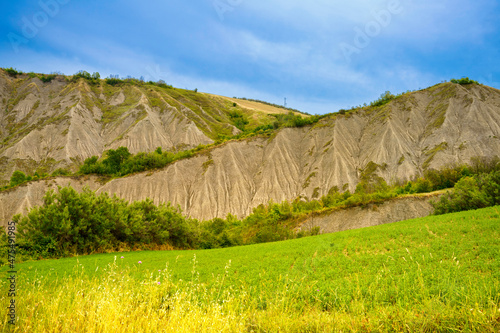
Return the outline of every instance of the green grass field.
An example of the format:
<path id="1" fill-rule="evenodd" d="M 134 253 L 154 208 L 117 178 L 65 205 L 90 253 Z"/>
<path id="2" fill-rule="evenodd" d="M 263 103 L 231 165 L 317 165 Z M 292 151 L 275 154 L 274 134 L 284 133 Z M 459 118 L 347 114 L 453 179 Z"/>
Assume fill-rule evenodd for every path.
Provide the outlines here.
<path id="1" fill-rule="evenodd" d="M 375 227 L 280 242 L 213 250 L 137 252 L 114 253 L 17 264 L 16 326 L 8 325 L 7 308 L 11 298 L 7 296 L 8 280 L 2 279 L 0 297 L 2 332 L 161 332 L 320 332 L 343 331 L 377 332 L 394 331 L 423 332 L 500 331 L 500 205 L 492 208 L 412 220 Z M 7 277 L 7 267 L 1 267 L 0 274 Z"/>

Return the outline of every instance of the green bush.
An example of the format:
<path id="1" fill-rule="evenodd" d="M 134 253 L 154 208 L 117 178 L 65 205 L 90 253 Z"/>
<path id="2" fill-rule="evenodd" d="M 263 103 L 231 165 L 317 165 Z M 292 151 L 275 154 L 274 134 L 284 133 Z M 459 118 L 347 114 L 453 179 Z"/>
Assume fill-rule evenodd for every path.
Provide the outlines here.
<path id="1" fill-rule="evenodd" d="M 232 123 L 239 129 L 243 131 L 245 130 L 245 126 L 250 123 L 249 122 L 246 116 L 240 111 L 230 111 L 228 114 Z"/>
<path id="2" fill-rule="evenodd" d="M 74 254 L 87 254 L 112 250 L 117 250 L 124 246 L 141 248 L 154 246 L 169 245 L 180 248 L 191 248 L 195 246 L 197 241 L 196 230 L 197 221 L 183 217 L 180 208 L 172 207 L 170 203 L 157 206 L 149 199 L 130 204 L 125 200 L 104 193 L 97 195 L 86 187 L 82 193 L 77 193 L 74 189 L 69 187 L 59 188 L 58 194 L 51 190 L 46 193 L 43 199 L 43 205 L 32 209 L 27 216 L 16 215 L 13 220 L 18 224 L 18 235 L 17 239 L 19 247 L 22 252 L 35 258 L 40 257 L 46 258 L 66 256 Z"/>
<path id="3" fill-rule="evenodd" d="M 27 176 L 26 176 L 24 172 L 17 170 L 15 171 L 14 171 L 10 179 L 10 186 L 13 187 L 23 183 L 29 180 Z"/>
<path id="4" fill-rule="evenodd" d="M 434 213 L 436 215 L 475 209 L 483 208 L 500 204 L 500 171 L 495 171 L 488 174 L 475 175 L 474 177 L 466 177 L 458 181 L 452 190 L 443 195 L 438 202 L 434 202 L 433 205 L 435 210 Z"/>
<path id="5" fill-rule="evenodd" d="M 52 172 L 51 176 L 67 176 L 71 174 L 71 172 L 66 169 L 62 168 L 59 168 Z"/>
<path id="6" fill-rule="evenodd" d="M 73 75 L 71 81 L 74 82 L 78 81 L 80 78 L 83 79 L 87 80 L 90 84 L 97 84 L 100 80 L 100 74 L 97 72 L 90 74 L 89 72 L 82 70 Z"/>
<path id="7" fill-rule="evenodd" d="M 6 68 L 4 69 L 7 73 L 9 76 L 14 77 L 18 77 L 16 76 L 20 75 L 24 73 L 21 71 L 19 71 L 11 67 L 10 68 Z"/>
<path id="8" fill-rule="evenodd" d="M 158 148 L 154 151 L 149 153 L 139 153 L 135 155 L 131 154 L 126 147 L 120 147 L 115 150 L 109 150 L 104 153 L 105 156 L 100 162 L 98 156 L 93 156 L 85 160 L 79 171 L 80 174 L 97 174 L 111 176 L 124 176 L 133 173 L 161 168 L 175 161 L 191 157 L 198 151 L 206 147 L 202 145 L 190 150 L 177 152 L 178 153 L 165 152 Z"/>
<path id="9" fill-rule="evenodd" d="M 463 85 L 476 84 L 480 84 L 476 81 L 472 80 L 467 77 L 466 78 L 462 78 L 457 80 L 458 79 L 451 79 L 450 82 L 457 84 Z"/>
<path id="10" fill-rule="evenodd" d="M 121 84 L 125 83 L 123 82 L 125 81 L 118 79 L 120 78 L 106 78 L 105 80 L 106 84 L 114 86 Z"/>
<path id="11" fill-rule="evenodd" d="M 428 179 L 422 178 L 418 178 L 411 186 L 411 193 L 427 193 L 432 191 L 433 189 L 433 183 Z"/>
<path id="12" fill-rule="evenodd" d="M 52 75 L 40 75 L 39 78 L 42 82 L 47 83 L 51 82 L 55 77 L 56 79 L 56 75 L 54 74 L 50 74 Z"/>
<path id="13" fill-rule="evenodd" d="M 386 91 L 385 93 L 380 96 L 380 98 L 375 101 L 370 103 L 370 106 L 374 107 L 381 106 L 388 103 L 397 97 L 390 92 L 391 91 Z"/>

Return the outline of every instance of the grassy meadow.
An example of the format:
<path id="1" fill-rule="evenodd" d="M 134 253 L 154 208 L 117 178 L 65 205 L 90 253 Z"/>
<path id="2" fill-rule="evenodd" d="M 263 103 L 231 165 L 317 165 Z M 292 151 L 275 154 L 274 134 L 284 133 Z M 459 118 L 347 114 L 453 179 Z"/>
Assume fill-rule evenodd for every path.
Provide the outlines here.
<path id="1" fill-rule="evenodd" d="M 417 219 L 374 227 L 279 242 L 212 250 L 132 252 L 102 254 L 52 260 L 33 261 L 17 264 L 16 326 L 8 325 L 7 308 L 10 301 L 7 279 L 1 278 L 0 310 L 1 332 L 349 332 L 500 332 L 500 206 L 485 209 Z M 8 266 L 0 267 L 1 277 L 7 276 Z"/>

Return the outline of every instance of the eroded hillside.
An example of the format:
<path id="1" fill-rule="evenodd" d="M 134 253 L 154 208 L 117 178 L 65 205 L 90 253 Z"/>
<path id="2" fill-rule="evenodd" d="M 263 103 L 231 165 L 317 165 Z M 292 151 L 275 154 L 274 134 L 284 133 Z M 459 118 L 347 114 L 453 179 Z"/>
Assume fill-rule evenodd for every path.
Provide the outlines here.
<path id="1" fill-rule="evenodd" d="M 405 94 L 380 107 L 369 107 L 326 117 L 313 126 L 282 129 L 273 136 L 231 141 L 191 158 L 178 161 L 160 170 L 141 173 L 99 184 L 92 180 L 78 180 L 79 188 L 87 182 L 92 189 L 116 194 L 131 201 L 152 198 L 156 203 L 169 201 L 180 206 L 188 216 L 202 219 L 227 216 L 228 212 L 241 217 L 250 213 L 253 207 L 271 200 L 279 202 L 300 197 L 306 199 L 317 198 L 327 193 L 333 187 L 354 190 L 364 169 L 375 166 L 375 172 L 389 182 L 414 177 L 429 168 L 438 169 L 450 163 L 467 163 L 475 156 L 500 156 L 500 91 L 486 86 L 445 83 L 421 91 Z M 13 214 L 41 202 L 41 191 L 33 191 L 29 188 L 44 188 L 39 183 L 34 182 L 0 194 L 0 217 L 7 219 Z M 147 126 L 153 120 L 144 121 L 145 128 L 133 127 L 137 135 L 127 135 L 117 141 L 101 141 L 101 152 L 105 142 L 111 147 L 126 145 L 135 151 L 151 136 L 151 147 L 155 146 L 160 135 Z M 190 145 L 211 141 L 210 137 L 185 116 L 185 126 L 192 129 Z M 98 154 L 98 149 L 85 141 L 85 136 L 80 134 L 81 147 L 75 146 L 74 150 Z M 45 150 L 25 145 L 23 153 L 39 160 L 43 157 L 32 152 Z M 91 111 L 85 111 L 82 105 L 79 116 L 91 119 Z M 146 111 L 148 119 L 160 111 Z M 164 113 L 178 113 L 166 106 Z M 111 96 L 123 99 L 123 91 Z M 102 133 L 113 131 L 105 125 Z M 63 140 L 57 134 L 51 140 Z M 46 128 L 47 133 L 58 133 Z M 4 152 L 19 146 L 15 144 Z M 95 135 L 95 139 L 107 137 Z M 56 183 L 69 181 L 58 179 Z"/>
<path id="2" fill-rule="evenodd" d="M 76 80 L 59 75 L 49 82 L 43 82 L 39 77 L 25 74 L 12 77 L 0 69 L 0 106 L 3 111 L 0 116 L 0 185 L 7 183 L 14 169 L 21 170 L 29 174 L 51 172 L 58 168 L 66 168 L 75 171 L 85 159 L 94 155 L 100 156 L 105 150 L 125 146 L 133 153 L 150 152 L 161 146 L 164 150 L 181 150 L 212 143 L 221 135 L 231 136 L 240 132 L 232 116 L 242 116 L 252 126 L 269 123 L 272 119 L 268 116 L 273 107 L 253 102 L 251 109 L 241 106 L 229 98 L 140 82 L 125 82 L 115 85 L 106 84 L 103 80 L 93 84 L 83 79 Z M 278 108 L 275 113 L 287 111 Z"/>

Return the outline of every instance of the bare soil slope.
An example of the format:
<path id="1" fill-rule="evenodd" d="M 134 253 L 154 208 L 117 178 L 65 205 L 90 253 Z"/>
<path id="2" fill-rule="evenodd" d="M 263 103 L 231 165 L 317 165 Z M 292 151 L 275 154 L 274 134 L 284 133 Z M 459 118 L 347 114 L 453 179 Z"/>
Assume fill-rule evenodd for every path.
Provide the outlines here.
<path id="1" fill-rule="evenodd" d="M 59 76 L 46 84 L 37 77 L 32 78 L 25 74 L 13 78 L 0 69 L 0 121 L 0 185 L 6 184 L 15 169 L 30 173 L 51 172 L 58 168 L 68 168 L 75 171 L 85 159 L 94 155 L 101 156 L 105 150 L 126 146 L 131 153 L 150 152 L 161 146 L 163 150 L 180 150 L 193 148 L 201 144 L 211 144 L 221 135 L 231 136 L 240 132 L 232 122 L 231 113 L 238 112 L 249 118 L 254 126 L 272 121 L 267 112 L 270 106 L 252 101 L 252 109 L 234 105 L 227 98 L 175 88 L 166 88 L 144 83 L 122 83 L 114 86 L 101 82 L 92 84 L 83 79 L 73 80 L 67 77 Z M 274 108 L 272 113 L 287 113 L 285 109 Z"/>
<path id="2" fill-rule="evenodd" d="M 475 156 L 500 156 L 500 91 L 486 86 L 445 83 L 417 92 L 406 94 L 381 107 L 363 109 L 342 115 L 336 114 L 322 120 L 314 126 L 282 129 L 272 138 L 255 138 L 242 141 L 231 141 L 206 153 L 170 165 L 161 170 L 139 174 L 113 180 L 104 185 L 89 181 L 91 188 L 112 193 L 131 201 L 152 198 L 156 203 L 169 201 L 180 206 L 187 215 L 201 219 L 224 217 L 229 213 L 242 217 L 250 213 L 254 207 L 270 200 L 277 202 L 301 197 L 305 199 L 317 198 L 325 194 L 334 186 L 354 190 L 363 169 L 371 162 L 378 164 L 377 173 L 389 182 L 421 175 L 425 168 L 438 169 L 450 163 L 467 163 Z M 187 116 L 180 117 L 177 112 L 166 107 L 162 115 L 159 110 L 151 109 L 144 102 L 145 115 L 142 129 L 135 124 L 120 140 L 119 135 L 126 126 L 119 122 L 110 127 L 94 126 L 94 117 L 99 117 L 97 108 L 85 109 L 81 101 L 64 116 L 78 117 L 78 123 L 66 119 L 60 123 L 35 128 L 20 141 L 1 151 L 3 158 L 13 159 L 29 156 L 35 163 L 60 153 L 54 147 L 61 145 L 62 155 L 54 158 L 79 158 L 98 153 L 107 145 L 113 147 L 125 144 L 134 151 L 157 145 L 167 134 L 172 145 L 182 142 L 191 145 L 211 141 Z M 29 206 L 22 196 L 27 190 L 22 188 L 0 194 L 0 217 L 8 218 L 11 214 Z M 170 110 L 177 115 L 175 128 L 181 127 L 182 140 L 160 125 L 169 123 L 161 117 L 168 117 Z M 29 204 L 41 201 L 32 194 Z M 24 187 L 41 186 L 30 183 Z M 70 126 L 67 134 L 60 133 Z M 155 131 L 153 124 L 157 124 L 160 128 Z M 112 133 L 113 128 L 123 128 Z"/>

